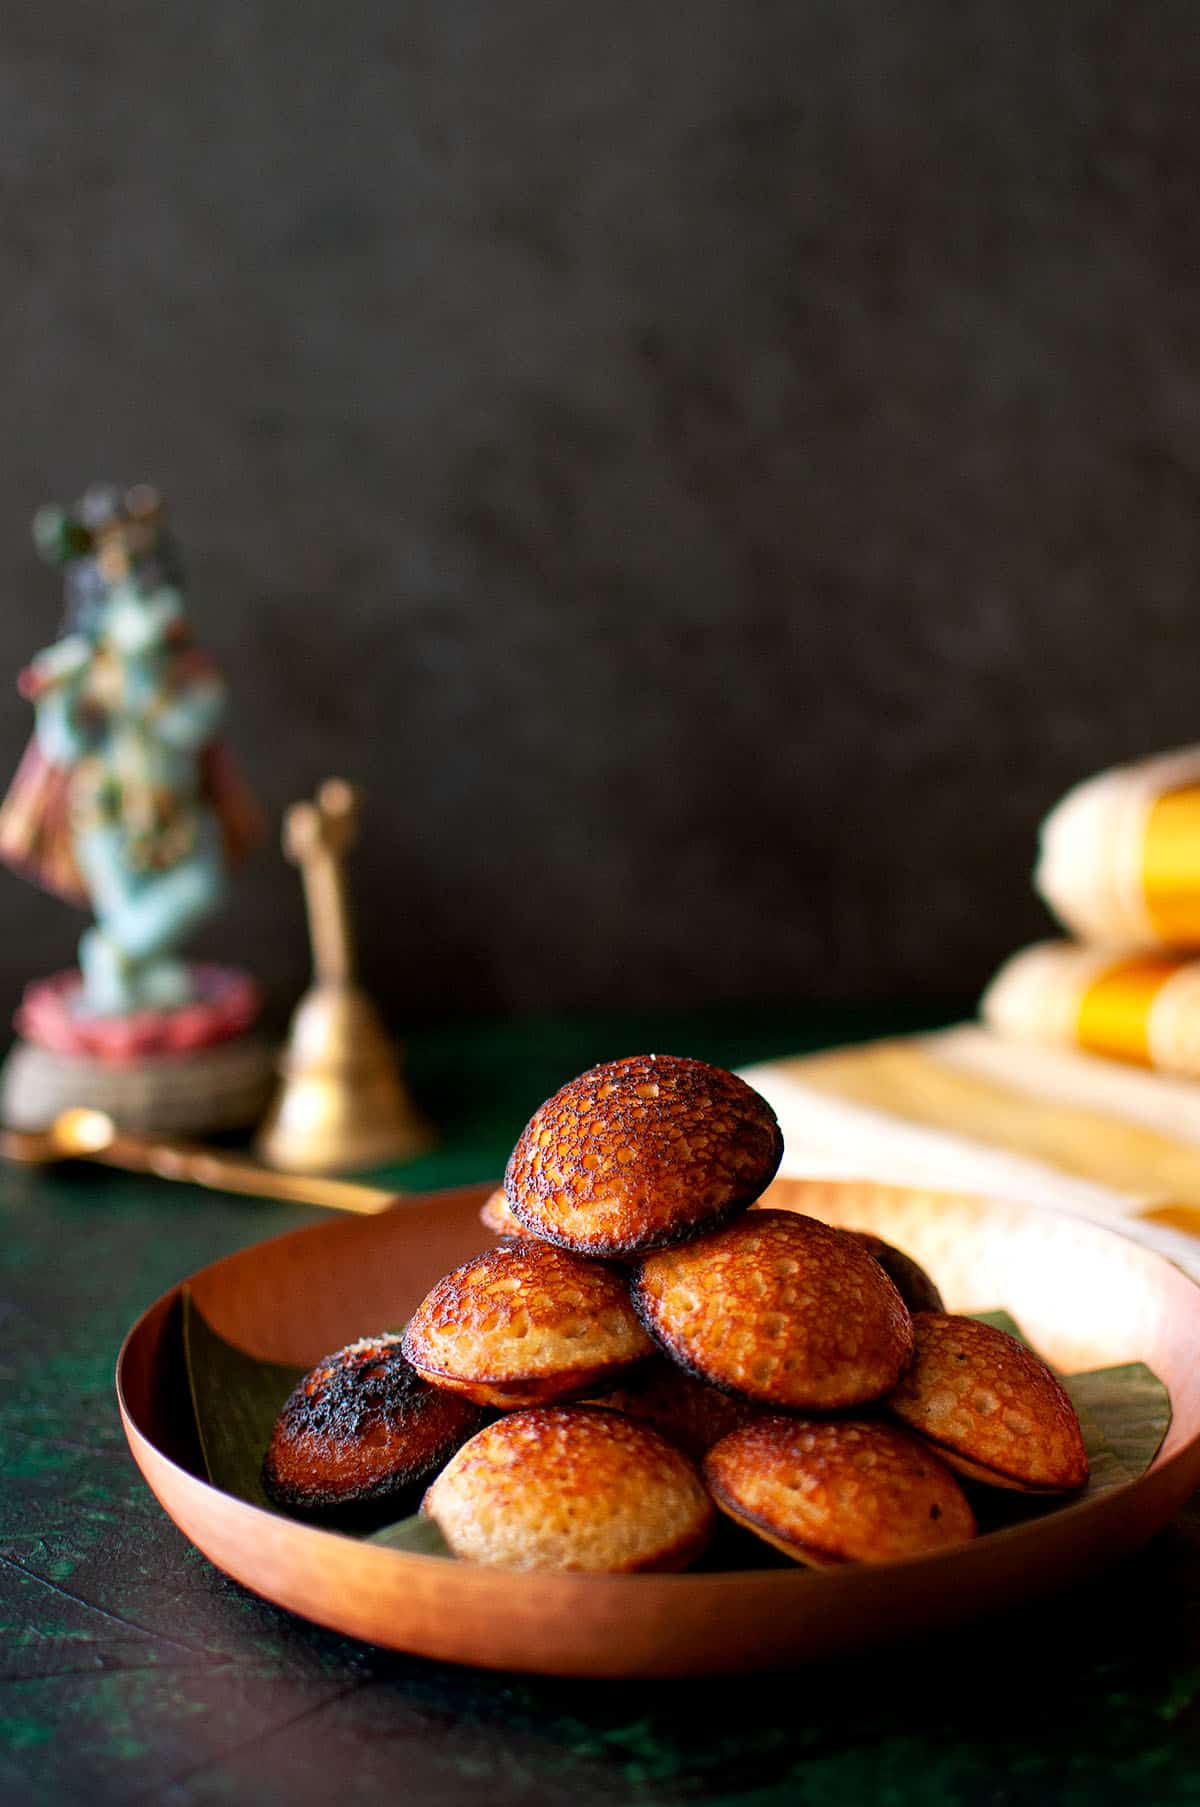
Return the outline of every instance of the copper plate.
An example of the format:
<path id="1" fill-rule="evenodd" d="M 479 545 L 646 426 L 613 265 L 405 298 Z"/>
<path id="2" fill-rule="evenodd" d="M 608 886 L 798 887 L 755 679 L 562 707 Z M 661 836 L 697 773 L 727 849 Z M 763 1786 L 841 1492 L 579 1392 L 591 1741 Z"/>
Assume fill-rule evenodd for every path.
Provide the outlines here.
<path id="1" fill-rule="evenodd" d="M 1174 1409 L 1170 1430 L 1150 1470 L 1133 1482 L 930 1558 L 914 1558 L 885 1567 L 621 1577 L 509 1572 L 382 1548 L 270 1514 L 216 1490 L 201 1477 L 179 1338 L 180 1286 L 165 1295 L 137 1321 L 121 1350 L 116 1378 L 123 1422 L 135 1460 L 170 1517 L 217 1566 L 259 1594 L 323 1625 L 381 1645 L 457 1662 L 547 1674 L 624 1677 L 722 1673 L 808 1660 L 971 1616 L 1068 1583 L 1140 1545 L 1165 1523 L 1200 1481 L 1200 1288 L 1161 1256 L 1088 1222 L 1012 1204 L 861 1183 L 778 1181 L 769 1202 L 879 1233 L 927 1265 L 952 1310 L 1007 1308 L 1046 1356 L 1067 1372 L 1140 1359 L 1167 1384 Z M 489 1188 L 478 1187 L 408 1200 L 380 1217 L 334 1219 L 251 1247 L 203 1269 L 189 1281 L 200 1310 L 222 1336 L 261 1358 L 306 1367 L 330 1349 L 406 1317 L 434 1280 L 487 1242 L 476 1213 Z"/>

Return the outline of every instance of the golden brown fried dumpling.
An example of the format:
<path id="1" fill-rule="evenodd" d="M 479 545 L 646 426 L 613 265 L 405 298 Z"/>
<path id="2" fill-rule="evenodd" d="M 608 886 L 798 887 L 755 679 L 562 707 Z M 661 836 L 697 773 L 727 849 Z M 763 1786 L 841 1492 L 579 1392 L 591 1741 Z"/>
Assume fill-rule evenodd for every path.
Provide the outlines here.
<path id="1" fill-rule="evenodd" d="M 653 1349 L 631 1305 L 625 1275 L 602 1263 L 590 1261 L 533 1238 L 493 1247 L 440 1280 L 417 1309 L 404 1334 L 404 1350 L 418 1372 L 434 1385 L 464 1393 L 478 1403 L 508 1408 L 556 1399 L 605 1386 Z"/>
<path id="2" fill-rule="evenodd" d="M 263 1483 L 273 1502 L 292 1511 L 323 1513 L 384 1502 L 427 1480 L 480 1424 L 484 1415 L 466 1399 L 434 1389 L 416 1373 L 403 1354 L 401 1336 L 388 1334 L 361 1340 L 325 1358 L 297 1384 L 277 1419 L 264 1461 Z"/>
<path id="3" fill-rule="evenodd" d="M 634 1056 L 598 1066 L 567 1084 L 536 1112 L 516 1144 L 506 1172 L 505 1190 L 512 1212 L 534 1234 L 586 1255 L 624 1255 L 676 1243 L 710 1228 L 748 1207 L 773 1178 L 782 1154 L 782 1136 L 771 1107 L 742 1080 L 705 1062 L 673 1056 Z"/>
<path id="4" fill-rule="evenodd" d="M 976 1532 L 972 1511 L 954 1476 L 917 1438 L 878 1420 L 846 1418 L 819 1419 L 766 1416 L 727 1436 L 704 1458 L 703 1471 L 717 1505 L 730 1518 L 800 1562 L 819 1567 L 849 1562 L 882 1563 L 917 1555 L 927 1555 L 971 1539 Z"/>
<path id="5" fill-rule="evenodd" d="M 775 1407 L 830 1409 L 864 1403 L 892 1390 L 912 1354 L 912 1327 L 908 1310 L 880 1264 L 854 1237 L 800 1214 L 758 1209 L 700 1241 L 645 1257 L 633 1280 L 633 1298 L 641 1320 L 670 1355 L 703 1380 Z"/>
<path id="6" fill-rule="evenodd" d="M 715 1443 L 735 1429 L 761 1415 L 765 1408 L 747 1399 L 720 1390 L 707 1384 L 665 1356 L 657 1355 L 642 1364 L 620 1385 L 590 1402 L 619 1411 L 648 1424 L 694 1460 L 699 1460 Z"/>
<path id="7" fill-rule="evenodd" d="M 915 1317 L 916 1353 L 912 1366 L 886 1402 L 888 1412 L 931 1443 L 946 1462 L 968 1476 L 997 1487 L 1036 1492 L 1070 1491 L 1083 1486 L 1088 1477 L 1088 1460 L 1077 1415 L 1061 1383 L 1039 1356 L 1007 1333 L 966 1316 L 922 1312 Z"/>
<path id="8" fill-rule="evenodd" d="M 433 1517 L 454 1554 L 467 1560 L 512 1568 L 626 1572 L 680 1569 L 704 1547 L 715 1521 L 712 1505 L 692 1463 L 652 1430 L 618 1413 L 587 1407 L 541 1407 L 516 1412 L 497 1420 L 465 1444 L 426 1493 L 423 1510 Z"/>
<path id="9" fill-rule="evenodd" d="M 928 1273 L 908 1254 L 870 1232 L 852 1230 L 853 1235 L 868 1248 L 895 1284 L 910 1313 L 925 1311 L 944 1311 L 944 1304 L 940 1292 Z"/>
<path id="10" fill-rule="evenodd" d="M 480 1218 L 484 1226 L 495 1234 L 516 1237 L 527 1237 L 529 1233 L 513 1214 L 507 1202 L 503 1187 L 498 1187 L 490 1194 L 480 1209 Z"/>

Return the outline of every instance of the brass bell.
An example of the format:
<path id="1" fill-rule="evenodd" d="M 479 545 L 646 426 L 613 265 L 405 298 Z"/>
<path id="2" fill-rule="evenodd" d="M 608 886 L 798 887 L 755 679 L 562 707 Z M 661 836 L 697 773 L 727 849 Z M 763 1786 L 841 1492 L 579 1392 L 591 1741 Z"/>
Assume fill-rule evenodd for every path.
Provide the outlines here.
<path id="1" fill-rule="evenodd" d="M 322 785 L 314 801 L 294 804 L 285 816 L 284 851 L 302 874 L 314 964 L 314 982 L 295 1011 L 280 1066 L 280 1084 L 257 1137 L 256 1151 L 267 1164 L 292 1171 L 316 1172 L 363 1168 L 409 1158 L 427 1149 L 433 1138 L 414 1107 L 403 1080 L 399 1052 L 386 1033 L 375 1006 L 356 981 L 345 869 L 346 857 L 355 837 L 361 802 L 360 792 L 340 779 L 330 779 Z"/>

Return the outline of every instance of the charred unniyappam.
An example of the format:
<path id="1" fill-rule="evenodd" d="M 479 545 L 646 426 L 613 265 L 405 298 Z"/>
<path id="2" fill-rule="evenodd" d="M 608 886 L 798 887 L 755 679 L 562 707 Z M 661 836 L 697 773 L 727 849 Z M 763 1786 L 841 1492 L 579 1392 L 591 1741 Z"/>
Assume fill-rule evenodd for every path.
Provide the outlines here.
<path id="1" fill-rule="evenodd" d="M 829 1410 L 868 1402 L 892 1390 L 912 1356 L 912 1320 L 897 1290 L 874 1256 L 854 1237 L 797 1213 L 758 1209 L 699 1241 L 645 1257 L 634 1276 L 632 1294 L 639 1317 L 668 1354 L 703 1380 L 777 1408 Z"/>
<path id="2" fill-rule="evenodd" d="M 716 1442 L 763 1413 L 763 1406 L 710 1386 L 668 1358 L 657 1354 L 642 1364 L 620 1385 L 588 1402 L 622 1412 L 647 1424 L 693 1459 L 698 1461 Z"/>
<path id="3" fill-rule="evenodd" d="M 478 1403 L 506 1409 L 565 1397 L 608 1385 L 654 1349 L 631 1306 L 625 1274 L 603 1263 L 587 1260 L 542 1241 L 528 1238 L 495 1246 L 441 1279 L 418 1307 L 404 1333 L 404 1350 L 416 1370 L 433 1385 L 463 1393 Z"/>
<path id="4" fill-rule="evenodd" d="M 591 1407 L 551 1407 L 520 1410 L 495 1421 L 465 1444 L 427 1491 L 422 1510 L 433 1517 L 452 1551 L 465 1560 L 519 1569 L 550 1569 L 607 1572 L 671 1571 L 685 1567 L 708 1541 L 716 1514 L 693 1464 L 651 1429 L 617 1413 Z"/>
<path id="5" fill-rule="evenodd" d="M 416 1373 L 403 1354 L 400 1335 L 387 1334 L 358 1341 L 325 1358 L 296 1385 L 277 1419 L 263 1464 L 263 1485 L 269 1497 L 286 1510 L 319 1514 L 368 1507 L 396 1498 L 428 1480 L 482 1423 L 484 1414 L 464 1398 L 434 1389 Z"/>
<path id="6" fill-rule="evenodd" d="M 954 1476 L 917 1438 L 876 1419 L 833 1418 L 823 1419 L 765 1416 L 729 1435 L 709 1451 L 702 1468 L 716 1504 L 727 1516 L 798 1561 L 813 1566 L 883 1562 L 932 1553 L 972 1539 L 976 1531 L 972 1511 Z"/>
<path id="7" fill-rule="evenodd" d="M 892 1280 L 911 1314 L 923 1311 L 944 1311 L 944 1306 L 941 1294 L 929 1274 L 908 1254 L 870 1232 L 856 1230 L 849 1232 L 868 1249 Z"/>
<path id="8" fill-rule="evenodd" d="M 541 1106 L 520 1136 L 506 1169 L 505 1192 L 512 1211 L 530 1232 L 581 1254 L 619 1256 L 678 1243 L 713 1227 L 749 1207 L 774 1177 L 782 1154 L 782 1136 L 772 1108 L 740 1078 L 701 1061 L 667 1055 L 645 1055 L 605 1063 L 577 1077 Z"/>
<path id="9" fill-rule="evenodd" d="M 1082 1487 L 1088 1478 L 1088 1461 L 1081 1428 L 1072 1402 L 1054 1373 L 1032 1350 L 1001 1330 L 968 1317 L 939 1313 L 918 1313 L 914 1320 L 916 1356 L 909 1370 L 885 1404 L 889 1413 L 931 1444 L 943 1460 L 967 1476 L 993 1486 L 1028 1492 L 1068 1492 Z"/>

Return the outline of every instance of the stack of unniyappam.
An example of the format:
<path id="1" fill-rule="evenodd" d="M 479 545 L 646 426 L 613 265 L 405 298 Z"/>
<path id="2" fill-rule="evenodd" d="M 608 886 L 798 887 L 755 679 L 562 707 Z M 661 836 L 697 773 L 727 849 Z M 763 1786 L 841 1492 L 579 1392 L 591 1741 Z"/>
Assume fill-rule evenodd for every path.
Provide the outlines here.
<path id="1" fill-rule="evenodd" d="M 500 1241 L 436 1283 L 402 1333 L 339 1351 L 300 1383 L 280 1416 L 263 1469 L 267 1492 L 290 1510 L 322 1512 L 385 1502 L 427 1483 L 423 1504 L 457 1556 L 503 1566 L 628 1572 L 682 1568 L 704 1548 L 720 1512 L 801 1563 L 883 1562 L 938 1551 L 975 1535 L 974 1513 L 959 1481 L 1034 1492 L 1071 1492 L 1087 1480 L 1087 1459 L 1077 1418 L 1062 1386 L 1036 1355 L 999 1329 L 945 1313 L 934 1283 L 910 1257 L 869 1235 L 838 1230 L 797 1213 L 757 1205 L 783 1154 L 779 1128 L 768 1104 L 738 1077 L 694 1059 L 649 1054 L 603 1064 L 571 1081 L 532 1116 L 482 1217 Z"/>

